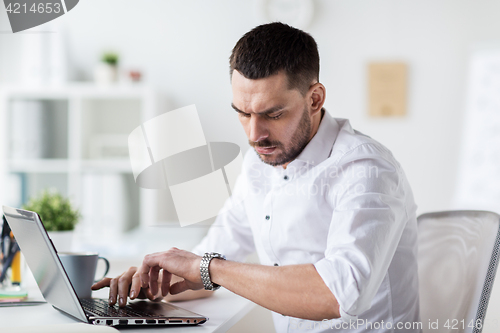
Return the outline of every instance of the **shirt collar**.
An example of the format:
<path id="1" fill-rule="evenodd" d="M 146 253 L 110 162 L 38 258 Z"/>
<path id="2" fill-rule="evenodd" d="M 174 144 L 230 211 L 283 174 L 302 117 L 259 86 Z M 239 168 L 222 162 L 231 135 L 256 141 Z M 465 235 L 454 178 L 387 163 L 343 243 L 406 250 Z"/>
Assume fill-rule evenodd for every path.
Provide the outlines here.
<path id="1" fill-rule="evenodd" d="M 334 143 L 339 131 L 339 125 L 333 117 L 325 110 L 324 114 L 322 118 L 316 133 L 303 150 L 296 159 L 297 160 L 305 162 L 309 164 L 318 165 L 327 159 L 330 155 Z"/>

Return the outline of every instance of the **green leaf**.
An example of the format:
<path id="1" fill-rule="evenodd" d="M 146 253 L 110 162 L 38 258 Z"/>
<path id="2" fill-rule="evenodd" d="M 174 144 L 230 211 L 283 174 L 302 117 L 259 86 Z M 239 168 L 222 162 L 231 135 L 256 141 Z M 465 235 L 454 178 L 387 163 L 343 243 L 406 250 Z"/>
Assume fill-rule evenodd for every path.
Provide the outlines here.
<path id="1" fill-rule="evenodd" d="M 78 221 L 81 216 L 78 210 L 72 208 L 71 203 L 68 198 L 64 198 L 60 193 L 53 189 L 49 190 L 45 189 L 39 196 L 30 198 L 27 204 L 23 205 L 23 209 L 35 212 L 39 214 L 47 231 L 60 231 L 73 230 Z"/>

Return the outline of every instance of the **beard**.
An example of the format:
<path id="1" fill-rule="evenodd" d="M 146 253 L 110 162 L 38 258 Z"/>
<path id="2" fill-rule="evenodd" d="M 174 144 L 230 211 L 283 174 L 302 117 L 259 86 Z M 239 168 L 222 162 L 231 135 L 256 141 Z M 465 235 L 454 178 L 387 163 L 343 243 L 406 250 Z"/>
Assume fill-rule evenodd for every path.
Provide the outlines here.
<path id="1" fill-rule="evenodd" d="M 309 142 L 309 138 L 312 130 L 312 123 L 309 117 L 307 108 L 305 108 L 301 119 L 291 139 L 288 147 L 279 141 L 265 140 L 257 142 L 253 142 L 249 141 L 249 144 L 253 147 L 276 147 L 275 151 L 280 149 L 280 153 L 273 157 L 272 155 L 262 155 L 257 152 L 258 155 L 261 161 L 272 166 L 279 166 L 290 162 L 300 155 L 300 154 Z"/>

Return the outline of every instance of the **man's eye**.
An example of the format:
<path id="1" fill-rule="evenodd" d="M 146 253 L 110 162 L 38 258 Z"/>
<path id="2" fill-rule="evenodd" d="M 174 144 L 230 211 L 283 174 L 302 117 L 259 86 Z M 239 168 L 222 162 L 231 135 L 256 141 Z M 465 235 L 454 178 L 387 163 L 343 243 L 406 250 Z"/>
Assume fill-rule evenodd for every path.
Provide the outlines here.
<path id="1" fill-rule="evenodd" d="M 269 116 L 269 118 L 275 120 L 279 119 L 282 115 L 284 113 L 280 113 L 274 116 Z"/>
<path id="2" fill-rule="evenodd" d="M 250 117 L 250 114 L 242 112 L 238 112 L 240 116 L 247 118 Z"/>

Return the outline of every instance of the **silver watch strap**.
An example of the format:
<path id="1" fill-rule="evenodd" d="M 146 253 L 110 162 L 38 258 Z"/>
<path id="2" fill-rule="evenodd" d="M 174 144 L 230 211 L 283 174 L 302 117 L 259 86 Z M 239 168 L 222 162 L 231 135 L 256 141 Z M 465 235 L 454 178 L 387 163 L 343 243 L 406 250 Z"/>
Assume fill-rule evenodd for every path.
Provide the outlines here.
<path id="1" fill-rule="evenodd" d="M 209 266 L 212 259 L 216 258 L 226 260 L 225 256 L 218 253 L 213 252 L 211 253 L 205 253 L 200 263 L 200 269 L 201 279 L 203 283 L 206 290 L 210 290 L 214 291 L 220 288 L 220 285 L 213 283 L 211 280 L 209 272 Z"/>

